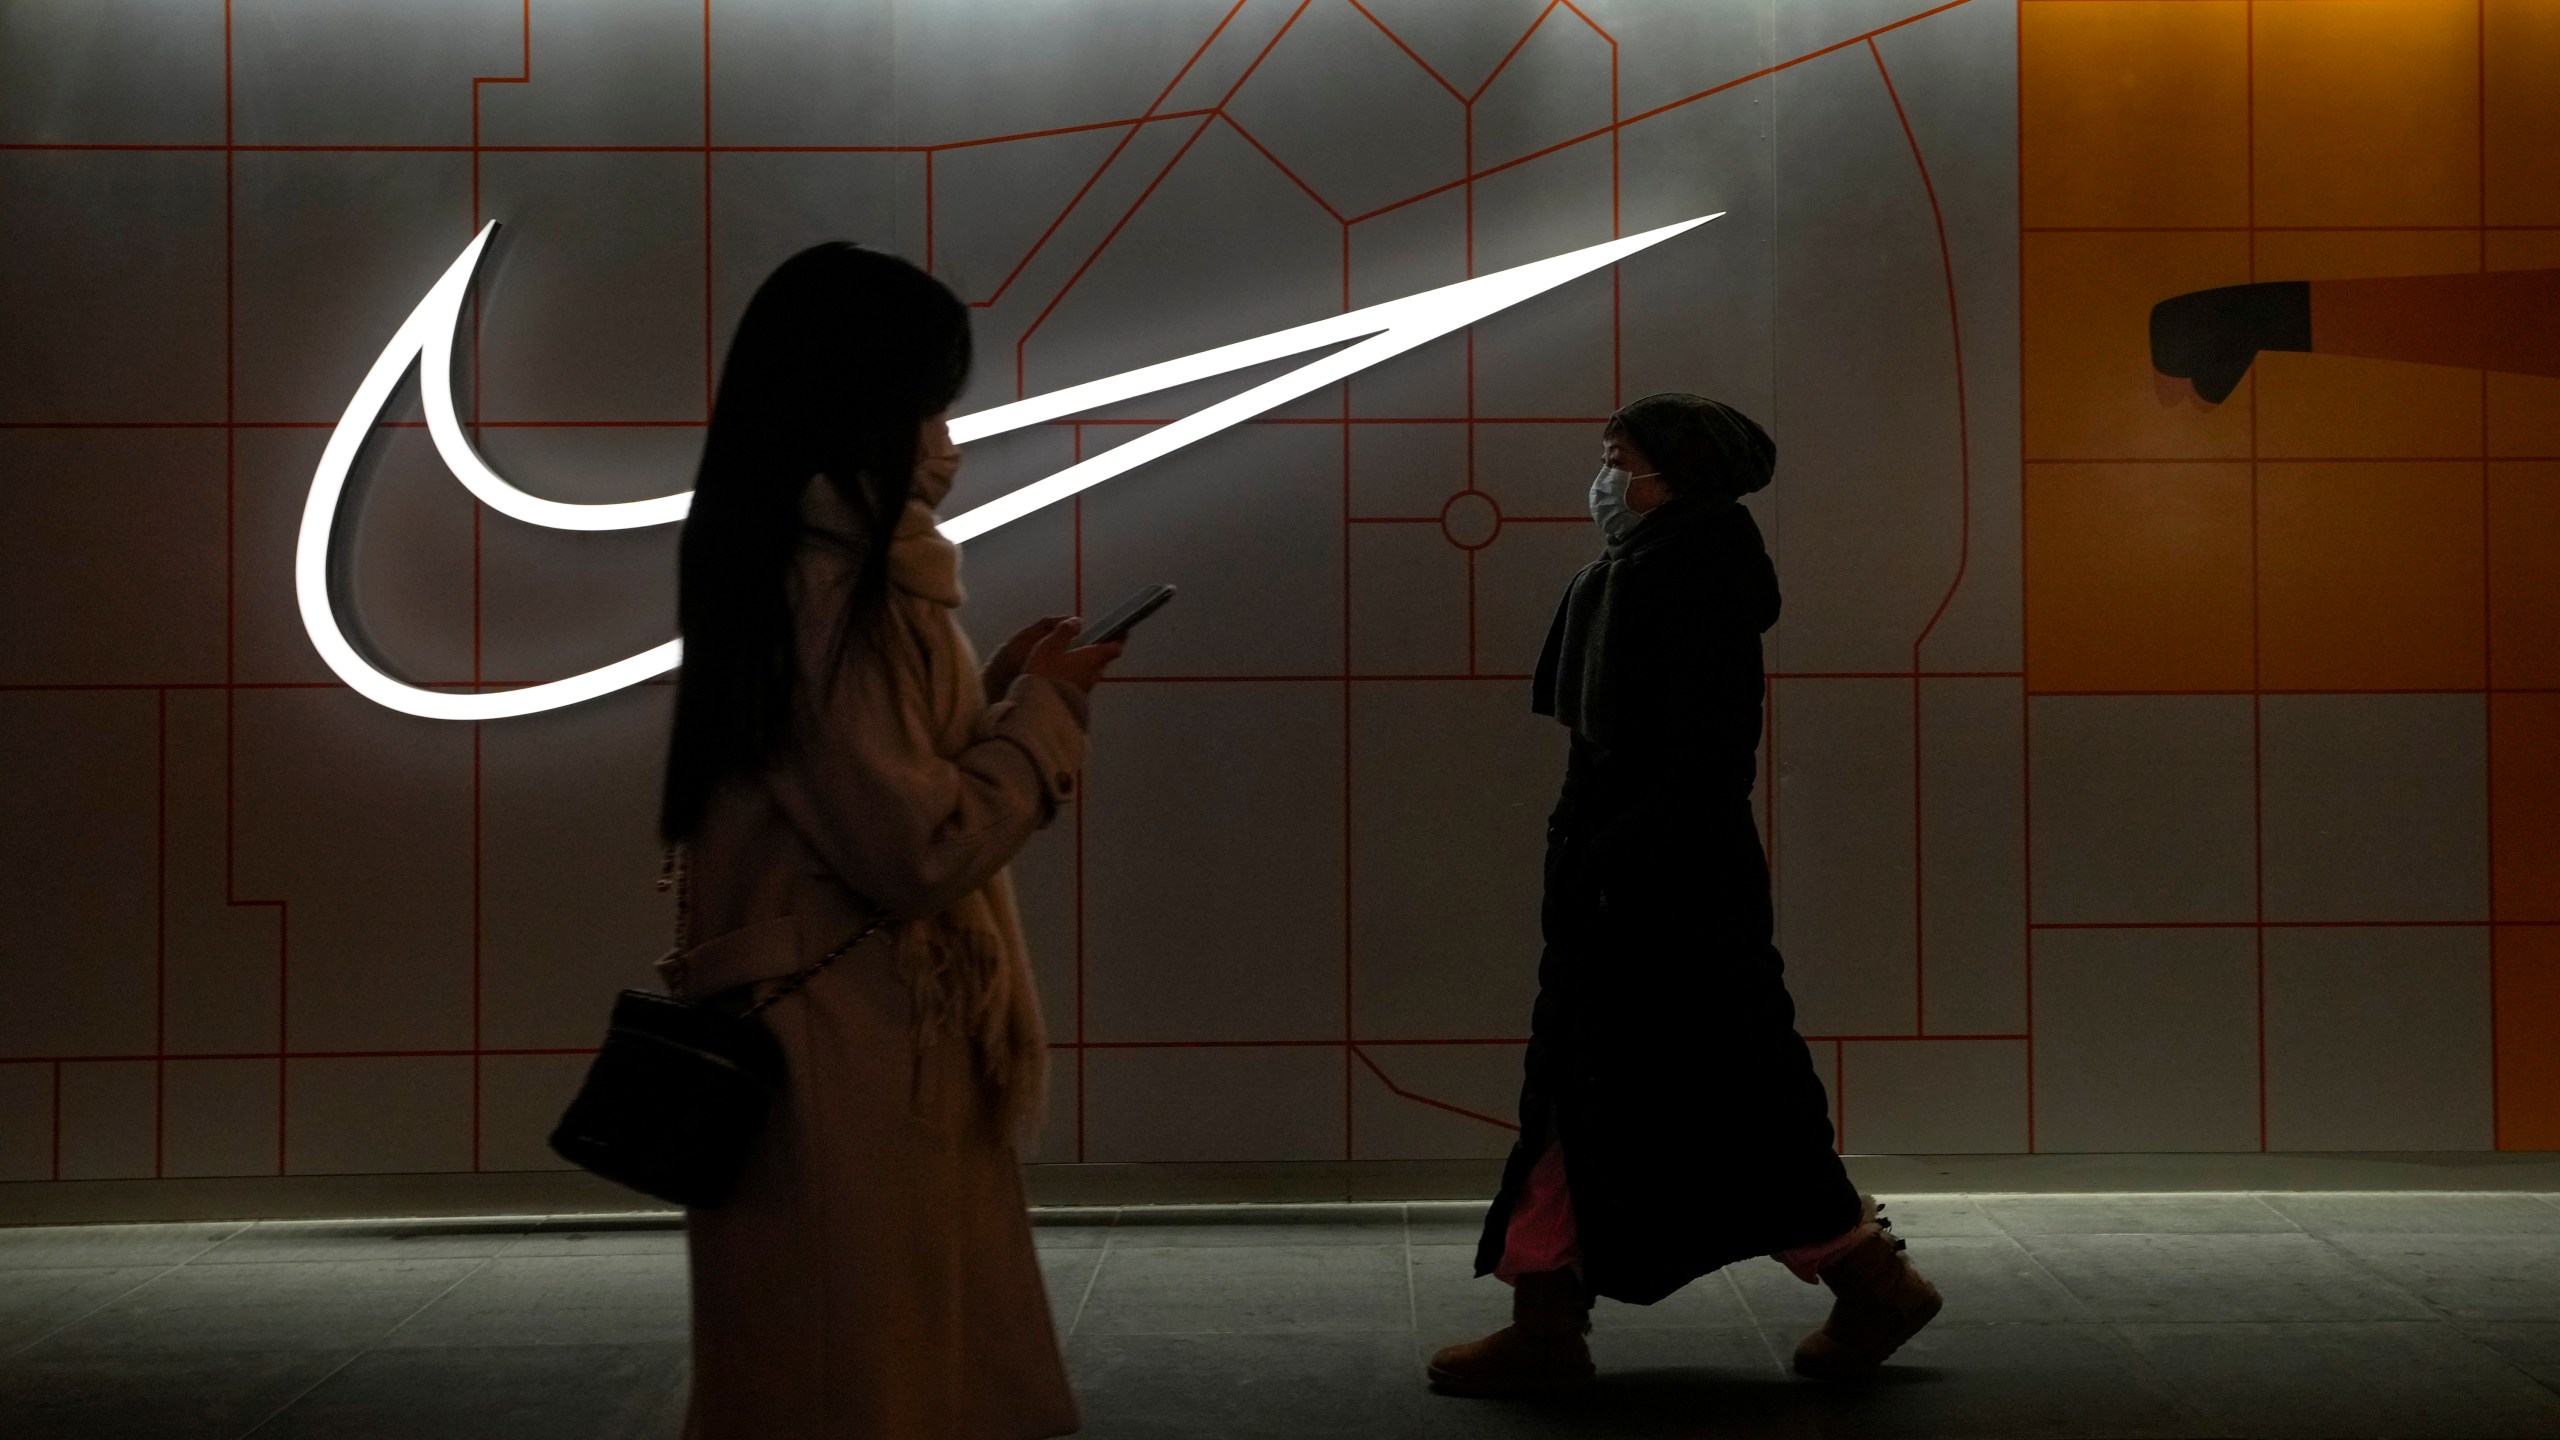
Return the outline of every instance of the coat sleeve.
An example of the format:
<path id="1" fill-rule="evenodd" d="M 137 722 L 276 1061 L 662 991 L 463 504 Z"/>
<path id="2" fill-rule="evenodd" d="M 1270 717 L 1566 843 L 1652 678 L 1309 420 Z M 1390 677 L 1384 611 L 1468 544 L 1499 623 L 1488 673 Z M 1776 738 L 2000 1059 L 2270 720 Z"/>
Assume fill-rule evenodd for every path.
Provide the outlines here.
<path id="1" fill-rule="evenodd" d="M 766 775 L 777 805 L 839 880 L 896 917 L 919 918 L 938 913 L 987 883 L 1072 794 L 1085 747 L 1083 698 L 1042 676 L 1023 676 L 978 715 L 962 748 L 948 757 L 938 752 L 931 717 L 930 660 L 894 614 L 879 645 L 858 634 L 848 638 L 829 684 L 811 683 L 791 750 Z M 804 676 L 828 674 L 817 666 L 834 646 L 803 644 Z M 981 693 L 974 674 L 966 679 L 972 698 Z"/>

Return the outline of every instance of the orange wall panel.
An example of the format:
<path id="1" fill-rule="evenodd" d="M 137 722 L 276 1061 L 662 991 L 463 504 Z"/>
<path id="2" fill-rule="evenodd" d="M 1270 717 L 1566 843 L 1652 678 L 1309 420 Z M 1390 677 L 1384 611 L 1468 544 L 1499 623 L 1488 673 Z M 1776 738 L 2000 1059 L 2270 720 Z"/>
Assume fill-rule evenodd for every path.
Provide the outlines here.
<path id="1" fill-rule="evenodd" d="M 2029 689 L 2044 691 L 2243 691 L 2251 687 L 2250 490 L 2246 464 L 2038 464 L 2027 467 L 2027 668 Z"/>
<path id="2" fill-rule="evenodd" d="M 2255 368 L 2261 458 L 2393 457 L 2436 458 L 2480 454 L 2483 426 L 2480 372 L 2471 369 L 2334 355 L 2277 352 L 2260 354 Z M 2317 280 L 2472 272 L 2479 269 L 2479 235 L 2469 231 L 2361 231 L 2353 232 L 2272 232 L 2256 236 L 2257 271 L 2262 278 Z"/>
<path id="3" fill-rule="evenodd" d="M 2503 1150 L 2560 1150 L 2560 926 L 2497 926 L 2494 935 L 2497 1144 Z"/>
<path id="4" fill-rule="evenodd" d="M 2560 378 L 2491 372 L 2484 377 L 2487 452 L 2493 456 L 2560 458 Z M 2486 236 L 2487 267 L 2492 270 L 2560 269 L 2560 229 L 2489 232 Z M 2549 88 L 2560 96 L 2560 69 L 2553 70 Z M 2560 158 L 2560 138 L 2554 138 L 2552 155 Z M 2560 6 L 2552 6 L 2553 13 L 2560 17 Z"/>
<path id="5" fill-rule="evenodd" d="M 2254 380 L 2244 380 L 2223 405 L 2209 413 L 2159 404 L 2151 377 L 2147 316 L 2157 300 L 2185 291 L 2249 280 L 2247 236 L 2221 233 L 2028 234 L 2024 237 L 2022 295 L 2025 310 L 2022 396 L 2027 459 L 2246 458 Z"/>
<path id="6" fill-rule="evenodd" d="M 2256 224 L 2264 226 L 2395 226 L 2476 224 L 2480 213 L 2478 128 L 2480 55 L 2477 0 L 2322 0 L 2318 3 L 2273 3 L 2253 6 Z"/>
<path id="7" fill-rule="evenodd" d="M 2486 563 L 2488 580 L 2490 683 L 2500 687 L 2560 688 L 2560 461 L 2491 461 L 2487 467 Z"/>
<path id="8" fill-rule="evenodd" d="M 2223 406 L 2158 405 L 2148 369 L 2148 310 L 2173 295 L 2237 283 L 2560 269 L 2560 4 L 2549 0 L 2266 0 L 2234 10 L 2221 0 L 2027 0 L 2019 7 L 2026 665 L 2031 692 L 2451 692 L 2560 690 L 2560 379 L 2400 360 L 2262 350 Z M 2490 719 L 2490 867 L 2496 919 L 2496 1116 L 2503 1148 L 2560 1148 L 2560 928 L 2560 832 L 2560 693 L 2487 694 Z"/>
<path id="9" fill-rule="evenodd" d="M 2371 691 L 2480 688 L 2484 680 L 2482 480 L 2478 461 L 2262 463 L 2258 480 L 2260 683 L 2268 690 Z"/>
<path id="10" fill-rule="evenodd" d="M 2031 3 L 2020 6 L 2023 223 L 2028 226 L 2241 225 L 2248 221 L 2248 7 L 2239 0 L 2123 0 L 2122 4 Z"/>
<path id="11" fill-rule="evenodd" d="M 2483 19 L 2486 220 L 2493 225 L 2560 225 L 2560 109 L 2560 38 L 2560 7 L 2547 0 L 2485 0 Z"/>
<path id="12" fill-rule="evenodd" d="M 2493 917 L 2501 921 L 2560 921 L 2560 694 L 2499 694 L 2490 698 L 2490 791 L 2493 867 Z"/>

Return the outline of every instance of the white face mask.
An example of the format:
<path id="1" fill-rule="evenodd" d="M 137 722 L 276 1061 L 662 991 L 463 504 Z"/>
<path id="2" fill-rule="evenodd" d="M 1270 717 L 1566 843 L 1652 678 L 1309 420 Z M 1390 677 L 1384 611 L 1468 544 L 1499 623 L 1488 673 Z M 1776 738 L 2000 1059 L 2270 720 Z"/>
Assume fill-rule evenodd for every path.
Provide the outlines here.
<path id="1" fill-rule="evenodd" d="M 939 505 L 952 488 L 961 460 L 961 451 L 950 440 L 946 426 L 936 416 L 921 426 L 915 472 L 910 495 L 930 507 Z"/>
<path id="2" fill-rule="evenodd" d="M 1603 466 L 1594 477 L 1589 490 L 1589 510 L 1610 543 L 1621 542 L 1643 518 L 1642 514 L 1632 509 L 1626 499 L 1632 479 L 1649 477 L 1659 472 L 1646 472 L 1642 475 L 1632 475 L 1617 466 Z"/>

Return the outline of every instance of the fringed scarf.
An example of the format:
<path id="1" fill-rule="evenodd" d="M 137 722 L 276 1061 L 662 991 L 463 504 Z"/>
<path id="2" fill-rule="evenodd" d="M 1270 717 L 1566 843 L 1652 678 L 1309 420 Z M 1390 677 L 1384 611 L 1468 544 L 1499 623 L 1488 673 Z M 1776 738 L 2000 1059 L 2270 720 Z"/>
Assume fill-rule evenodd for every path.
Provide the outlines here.
<path id="1" fill-rule="evenodd" d="M 1042 1015 L 1008 870 L 1000 870 L 982 887 L 939 914 L 898 926 L 896 960 L 912 995 L 918 1046 L 960 1037 L 972 1045 L 978 1070 L 1012 1133 L 1028 1138 L 1044 1108 L 1047 1048 Z M 930 502 L 919 494 L 902 513 L 890 552 L 888 611 L 906 642 L 896 652 L 922 658 L 922 674 L 900 677 L 916 687 L 913 720 L 926 726 L 938 753 L 950 758 L 979 738 L 987 704 L 978 660 L 954 613 L 966 596 L 959 581 L 959 549 L 939 533 Z"/>

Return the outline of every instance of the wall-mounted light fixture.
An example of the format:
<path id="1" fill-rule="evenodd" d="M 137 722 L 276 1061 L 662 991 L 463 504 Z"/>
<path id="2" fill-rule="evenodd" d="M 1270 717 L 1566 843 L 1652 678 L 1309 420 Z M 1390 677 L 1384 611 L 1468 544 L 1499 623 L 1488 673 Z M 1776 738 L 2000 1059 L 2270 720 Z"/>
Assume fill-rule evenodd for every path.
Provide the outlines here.
<path id="1" fill-rule="evenodd" d="M 374 666 L 348 639 L 333 610 L 328 576 L 335 517 L 358 450 L 404 374 L 416 363 L 430 435 L 447 468 L 485 505 L 525 523 L 556 529 L 602 531 L 674 523 L 689 511 L 690 492 L 628 502 L 585 504 L 549 500 L 527 493 L 494 472 L 473 448 L 457 416 L 451 391 L 452 345 L 463 299 L 497 222 L 485 225 L 408 316 L 367 372 L 325 446 L 307 498 L 296 553 L 297 600 L 310 640 L 332 670 L 359 693 L 389 708 L 432 719 L 483 720 L 535 713 L 592 699 L 661 674 L 681 663 L 681 641 L 670 641 L 609 665 L 553 681 L 483 694 L 435 690 L 403 683 Z M 1718 212 L 1344 314 L 954 418 L 949 433 L 961 444 L 1329 346 L 1345 347 L 943 522 L 941 531 L 956 543 L 972 538 L 1716 218 Z"/>

